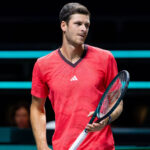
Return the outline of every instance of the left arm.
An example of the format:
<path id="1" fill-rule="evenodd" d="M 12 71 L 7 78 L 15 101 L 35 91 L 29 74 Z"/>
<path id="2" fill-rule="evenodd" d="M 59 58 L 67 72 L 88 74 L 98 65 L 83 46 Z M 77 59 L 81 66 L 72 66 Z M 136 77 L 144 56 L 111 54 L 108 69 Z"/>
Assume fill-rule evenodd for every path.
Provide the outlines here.
<path id="1" fill-rule="evenodd" d="M 121 101 L 117 108 L 112 112 L 111 117 L 112 118 L 111 122 L 115 120 L 119 117 L 123 110 L 123 100 L 121 100 Z"/>
<path id="2" fill-rule="evenodd" d="M 109 116 L 108 118 L 107 116 L 107 118 L 98 123 L 94 123 L 90 124 L 87 125 L 86 128 L 88 132 L 92 132 L 99 131 L 107 125 L 108 125 Z M 119 117 L 123 110 L 123 100 L 122 100 L 115 110 L 112 112 L 111 117 L 111 119 L 112 117 L 111 122 L 115 120 Z M 89 117 L 93 115 L 94 112 L 90 112 L 89 116 L 88 114 Z"/>

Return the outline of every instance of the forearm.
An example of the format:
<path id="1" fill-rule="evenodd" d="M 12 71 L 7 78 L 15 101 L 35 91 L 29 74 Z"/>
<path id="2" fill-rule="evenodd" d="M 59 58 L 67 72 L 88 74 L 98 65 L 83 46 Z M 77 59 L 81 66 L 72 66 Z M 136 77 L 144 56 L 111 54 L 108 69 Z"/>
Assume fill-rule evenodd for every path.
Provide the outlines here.
<path id="1" fill-rule="evenodd" d="M 47 146 L 46 133 L 46 119 L 44 107 L 43 109 L 36 109 L 38 108 L 34 106 L 36 105 L 31 104 L 31 116 L 30 114 L 32 128 L 35 139 L 37 145 L 37 149 L 40 150 L 42 150 L 47 149 L 48 145 Z"/>
<path id="2" fill-rule="evenodd" d="M 111 119 L 112 117 L 111 122 L 117 119 L 121 114 L 123 110 L 123 100 L 121 100 L 121 101 L 117 108 L 112 112 L 111 117 Z"/>

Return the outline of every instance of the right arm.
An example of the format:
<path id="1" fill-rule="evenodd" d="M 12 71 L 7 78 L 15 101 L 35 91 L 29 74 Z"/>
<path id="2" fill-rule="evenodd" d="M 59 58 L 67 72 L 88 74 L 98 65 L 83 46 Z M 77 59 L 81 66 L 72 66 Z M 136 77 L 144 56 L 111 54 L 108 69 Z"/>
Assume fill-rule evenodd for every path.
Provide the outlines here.
<path id="1" fill-rule="evenodd" d="M 30 109 L 30 116 L 32 128 L 36 143 L 37 147 L 38 150 L 50 150 L 50 148 L 48 146 L 46 136 L 46 118 L 45 109 L 45 105 L 46 97 L 45 99 L 34 97 L 36 96 L 32 96 L 32 101 Z"/>

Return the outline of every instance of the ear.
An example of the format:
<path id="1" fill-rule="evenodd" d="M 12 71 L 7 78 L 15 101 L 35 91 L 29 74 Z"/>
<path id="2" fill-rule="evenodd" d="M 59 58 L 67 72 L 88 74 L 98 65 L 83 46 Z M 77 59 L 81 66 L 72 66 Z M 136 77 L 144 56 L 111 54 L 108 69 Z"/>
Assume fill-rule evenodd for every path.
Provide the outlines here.
<path id="1" fill-rule="evenodd" d="M 61 24 L 61 28 L 63 32 L 65 32 L 67 28 L 67 23 L 64 21 L 62 21 Z"/>

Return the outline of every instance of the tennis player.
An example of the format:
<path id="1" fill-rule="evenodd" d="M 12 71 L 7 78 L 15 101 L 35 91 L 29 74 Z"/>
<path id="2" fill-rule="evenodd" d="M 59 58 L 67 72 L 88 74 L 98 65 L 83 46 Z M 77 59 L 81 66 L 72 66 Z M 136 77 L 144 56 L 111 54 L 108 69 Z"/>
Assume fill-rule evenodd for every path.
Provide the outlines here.
<path id="1" fill-rule="evenodd" d="M 56 150 L 68 150 L 77 137 L 86 126 L 89 133 L 87 137 L 79 147 L 78 150 L 114 150 L 114 141 L 110 125 L 110 123 L 119 117 L 123 109 L 123 101 L 111 115 L 111 116 L 100 122 L 87 125 L 93 112 L 96 108 L 103 93 L 108 85 L 117 74 L 118 72 L 116 61 L 110 52 L 106 50 L 88 45 L 84 43 L 89 31 L 90 23 L 90 13 L 86 7 L 78 3 L 68 3 L 60 10 L 60 23 L 63 36 L 62 42 L 62 46 L 48 55 L 38 59 L 34 66 L 32 78 L 32 88 L 31 92 L 32 96 L 31 113 L 31 122 L 38 150 L 49 150 L 49 148 L 46 139 L 46 119 L 44 106 L 47 96 L 50 100 L 55 113 L 56 126 L 52 141 L 53 149 Z"/>

